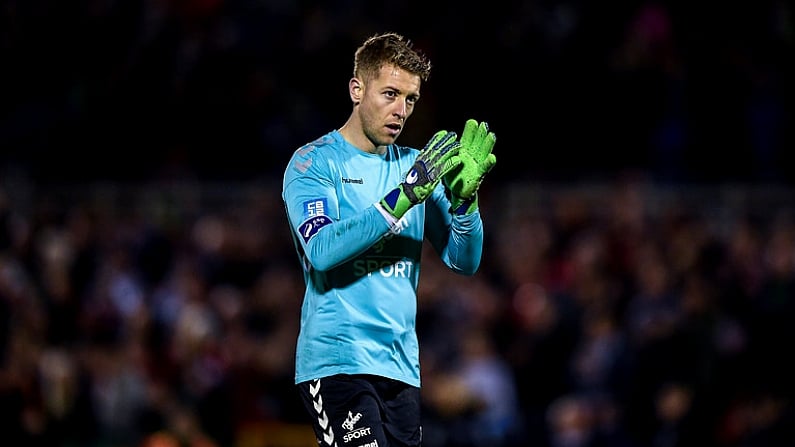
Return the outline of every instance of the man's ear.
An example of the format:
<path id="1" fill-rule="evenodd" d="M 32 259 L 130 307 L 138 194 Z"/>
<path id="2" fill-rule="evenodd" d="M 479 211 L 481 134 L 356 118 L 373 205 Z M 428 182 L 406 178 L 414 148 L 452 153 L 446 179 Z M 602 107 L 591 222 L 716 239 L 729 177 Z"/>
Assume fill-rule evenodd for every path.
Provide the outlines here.
<path id="1" fill-rule="evenodd" d="M 349 82 L 349 93 L 352 101 L 354 105 L 358 105 L 360 103 L 364 93 L 364 84 L 358 78 L 354 77 Z"/>

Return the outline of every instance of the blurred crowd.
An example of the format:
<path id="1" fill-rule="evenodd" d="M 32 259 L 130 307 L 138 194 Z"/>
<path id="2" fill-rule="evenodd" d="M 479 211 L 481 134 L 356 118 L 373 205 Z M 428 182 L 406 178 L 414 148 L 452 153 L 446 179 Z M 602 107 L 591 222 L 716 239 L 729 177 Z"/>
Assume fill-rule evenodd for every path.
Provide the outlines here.
<path id="1" fill-rule="evenodd" d="M 791 188 L 736 189 L 721 187 L 671 189 L 629 176 L 613 183 L 572 186 L 513 184 L 484 188 L 482 200 L 487 239 L 482 269 L 473 277 L 458 277 L 427 255 L 421 278 L 418 327 L 422 360 L 425 446 L 672 447 L 678 446 L 755 447 L 790 445 L 795 439 L 792 399 L 795 369 L 788 357 L 795 330 L 795 193 Z M 303 287 L 300 269 L 284 219 L 278 183 L 214 184 L 159 183 L 122 187 L 103 184 L 46 189 L 16 179 L 0 195 L 0 410 L 7 438 L 26 446 L 150 447 L 158 446 L 247 447 L 311 446 L 315 443 L 292 385 L 295 338 Z"/>
<path id="2" fill-rule="evenodd" d="M 604 5 L 580 1 L 508 1 L 498 7 L 467 8 L 456 2 L 418 2 L 211 0 L 82 1 L 0 0 L 0 351 L 0 416 L 8 445 L 63 447 L 308 447 L 315 444 L 292 384 L 294 351 L 303 282 L 279 196 L 284 163 L 295 148 L 340 124 L 351 107 L 346 92 L 355 47 L 364 37 L 388 29 L 406 34 L 431 56 L 435 68 L 400 142 L 419 146 L 437 128 L 457 129 L 468 118 L 487 120 L 498 135 L 496 167 L 483 187 L 481 202 L 487 237 L 482 268 L 473 278 L 455 277 L 426 255 L 420 282 L 419 312 L 426 447 L 776 447 L 795 444 L 795 369 L 787 354 L 795 335 L 795 166 L 788 161 L 795 142 L 795 11 L 783 0 L 717 4 L 641 0 Z"/>

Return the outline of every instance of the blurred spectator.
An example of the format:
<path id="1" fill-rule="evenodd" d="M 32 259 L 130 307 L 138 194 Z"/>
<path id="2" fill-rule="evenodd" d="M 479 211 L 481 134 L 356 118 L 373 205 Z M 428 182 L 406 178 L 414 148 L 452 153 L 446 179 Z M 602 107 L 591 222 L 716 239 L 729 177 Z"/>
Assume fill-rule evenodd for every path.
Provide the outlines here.
<path id="1" fill-rule="evenodd" d="M 623 3 L 607 9 L 587 2 L 514 3 L 450 15 L 458 25 L 436 34 L 434 18 L 410 15 L 420 5 L 410 2 L 377 7 L 366 2 L 117 1 L 68 4 L 51 0 L 0 0 L 0 319 L 0 412 L 10 444 L 36 446 L 112 445 L 116 447 L 194 446 L 271 447 L 268 440 L 306 441 L 303 414 L 289 384 L 300 297 L 291 241 L 282 237 L 286 223 L 275 183 L 290 151 L 346 112 L 327 100 L 340 79 L 308 79 L 306 74 L 335 63 L 324 56 L 385 28 L 411 27 L 433 58 L 453 58 L 453 68 L 476 50 L 489 51 L 488 64 L 436 72 L 423 123 L 409 141 L 442 126 L 440 115 L 460 123 L 475 109 L 491 112 L 501 157 L 482 212 L 490 214 L 483 268 L 476 278 L 453 282 L 431 262 L 424 264 L 420 301 L 423 374 L 430 390 L 425 436 L 428 446 L 459 447 L 475 442 L 468 429 L 483 427 L 492 445 L 623 447 L 691 445 L 725 447 L 793 445 L 793 367 L 786 359 L 795 308 L 795 172 L 787 157 L 795 140 L 793 8 L 785 1 L 713 5 L 648 1 Z M 460 103 L 462 86 L 497 75 L 523 109 L 519 115 L 501 106 L 505 95 L 476 95 L 450 116 L 431 112 Z"/>
<path id="2" fill-rule="evenodd" d="M 547 411 L 546 420 L 550 447 L 594 447 L 598 445 L 596 419 L 595 410 L 589 399 L 581 396 L 567 394 L 557 398 L 552 402 Z"/>

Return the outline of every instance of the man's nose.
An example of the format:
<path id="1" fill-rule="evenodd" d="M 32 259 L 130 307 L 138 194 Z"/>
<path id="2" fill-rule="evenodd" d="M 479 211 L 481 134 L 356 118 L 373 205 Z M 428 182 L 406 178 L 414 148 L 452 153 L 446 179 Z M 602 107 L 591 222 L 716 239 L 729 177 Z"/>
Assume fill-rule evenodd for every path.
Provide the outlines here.
<path id="1" fill-rule="evenodd" d="M 407 112 L 409 108 L 407 101 L 403 100 L 404 101 L 398 101 L 397 104 L 396 109 L 396 113 L 400 118 L 404 118 L 407 116 Z"/>

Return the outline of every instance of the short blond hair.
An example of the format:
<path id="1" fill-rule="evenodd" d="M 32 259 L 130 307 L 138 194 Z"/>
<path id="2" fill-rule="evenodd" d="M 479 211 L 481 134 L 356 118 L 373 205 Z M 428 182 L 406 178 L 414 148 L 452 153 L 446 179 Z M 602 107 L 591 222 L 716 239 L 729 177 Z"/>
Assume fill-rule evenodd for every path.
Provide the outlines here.
<path id="1" fill-rule="evenodd" d="M 401 35 L 393 32 L 388 32 L 374 35 L 365 40 L 355 53 L 354 59 L 353 76 L 365 79 L 370 79 L 376 76 L 379 70 L 385 65 L 393 65 L 415 75 L 419 76 L 422 81 L 427 81 L 430 75 L 431 63 L 427 56 L 422 52 L 414 48 L 413 42 Z"/>

